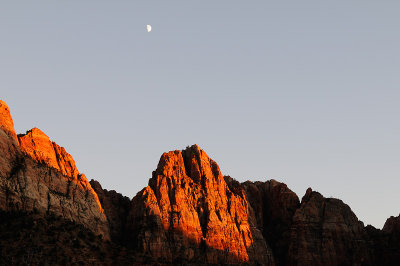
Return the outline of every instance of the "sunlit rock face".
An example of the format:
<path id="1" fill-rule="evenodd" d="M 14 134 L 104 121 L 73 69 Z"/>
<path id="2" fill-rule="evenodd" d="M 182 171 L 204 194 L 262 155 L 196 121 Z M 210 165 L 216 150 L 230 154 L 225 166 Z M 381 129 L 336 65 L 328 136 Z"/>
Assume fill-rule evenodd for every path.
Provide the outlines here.
<path id="1" fill-rule="evenodd" d="M 5 126 L 1 126 L 0 132 L 0 208 L 4 210 L 11 210 L 32 211 L 44 213 L 51 213 L 82 224 L 96 233 L 102 234 L 105 238 L 109 238 L 109 231 L 106 217 L 96 194 L 84 174 L 79 174 L 72 156 L 67 153 L 65 149 L 50 141 L 44 133 L 38 129 L 33 129 L 26 134 L 18 136 L 22 145 L 18 145 L 16 135 L 4 130 Z M 8 121 L 4 121 L 3 115 L 0 125 L 12 125 L 11 115 Z M 2 104 L 3 108 L 7 105 Z"/>
<path id="2" fill-rule="evenodd" d="M 172 151 L 163 154 L 147 186 L 131 200 L 114 191 L 106 191 L 96 180 L 89 183 L 84 175 L 80 174 L 71 155 L 66 150 L 50 140 L 41 130 L 35 128 L 22 135 L 16 135 L 8 106 L 0 100 L 0 209 L 12 215 L 14 210 L 19 216 L 27 211 L 32 219 L 38 217 L 52 219 L 50 214 L 56 215 L 59 222 L 66 219 L 76 222 L 76 228 L 86 228 L 110 241 L 97 241 L 108 259 L 104 264 L 110 265 L 177 264 L 208 264 L 295 265 L 397 265 L 400 260 L 400 217 L 389 217 L 382 231 L 371 226 L 365 227 L 346 204 L 337 199 L 325 198 L 319 193 L 308 189 L 301 202 L 295 193 L 284 184 L 273 180 L 262 182 L 238 182 L 228 176 L 223 177 L 217 164 L 196 144 L 181 151 Z M 17 254 L 22 253 L 25 247 L 19 243 L 20 238 L 11 238 Z M 29 229 L 25 227 L 27 234 L 23 243 L 31 243 Z M 89 239 L 81 239 L 74 242 L 87 241 L 84 246 L 93 247 Z M 57 243 L 57 247 L 63 253 L 63 243 Z M 113 251 L 108 248 L 116 243 Z"/>
<path id="3" fill-rule="evenodd" d="M 14 126 L 13 120 L 11 116 L 10 111 L 8 106 L 4 101 L 0 100 L 0 129 L 1 129 L 8 135 L 12 137 L 12 139 L 18 142 L 17 136 L 15 131 Z"/>
<path id="4" fill-rule="evenodd" d="M 157 168 L 149 182 L 149 186 L 137 194 L 133 200 L 131 214 L 129 218 L 130 229 L 136 248 L 155 257 L 159 257 L 172 261 L 178 259 L 189 261 L 202 261 L 210 263 L 232 263 L 243 262 L 258 263 L 266 265 L 274 265 L 272 254 L 262 235 L 260 230 L 256 228 L 256 220 L 246 197 L 244 190 L 240 189 L 232 191 L 228 186 L 223 177 L 217 164 L 207 156 L 207 154 L 196 145 L 181 151 L 173 151 L 163 154 Z"/>
<path id="5" fill-rule="evenodd" d="M 71 155 L 66 152 L 64 148 L 51 141 L 47 135 L 37 128 L 33 128 L 25 134 L 18 136 L 21 149 L 28 154 L 37 161 L 42 162 L 60 171 L 63 175 L 75 178 L 79 176 L 79 172 Z"/>

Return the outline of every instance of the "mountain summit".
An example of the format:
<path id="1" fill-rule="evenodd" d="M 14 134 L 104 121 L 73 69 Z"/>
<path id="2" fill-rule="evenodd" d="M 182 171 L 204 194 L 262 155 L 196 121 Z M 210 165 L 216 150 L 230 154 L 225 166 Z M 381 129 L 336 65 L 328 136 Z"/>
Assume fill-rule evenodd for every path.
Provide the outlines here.
<path id="1" fill-rule="evenodd" d="M 69 264 L 96 265 L 234 264 L 273 265 L 397 265 L 400 258 L 400 217 L 390 217 L 382 230 L 362 224 L 347 204 L 338 199 L 328 198 L 309 188 L 301 200 L 287 185 L 274 180 L 241 183 L 228 176 L 223 176 L 218 165 L 197 145 L 178 150 L 163 153 L 148 183 L 132 200 L 114 191 L 105 190 L 96 180 L 88 181 L 85 175 L 79 172 L 71 155 L 39 129 L 35 128 L 17 136 L 8 106 L 0 100 L 0 264 Z"/>

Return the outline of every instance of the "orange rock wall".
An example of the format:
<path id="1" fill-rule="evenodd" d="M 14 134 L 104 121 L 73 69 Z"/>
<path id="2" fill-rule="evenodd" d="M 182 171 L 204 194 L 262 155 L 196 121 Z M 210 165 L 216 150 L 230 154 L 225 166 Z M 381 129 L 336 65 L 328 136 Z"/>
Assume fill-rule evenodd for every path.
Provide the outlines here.
<path id="1" fill-rule="evenodd" d="M 9 135 L 17 142 L 18 142 L 18 140 L 14 127 L 13 119 L 12 119 L 8 105 L 4 102 L 5 101 L 0 100 L 0 129 L 2 129 L 5 133 Z"/>
<path id="2" fill-rule="evenodd" d="M 255 219 L 250 214 L 249 206 L 244 191 L 232 192 L 227 185 L 217 164 L 207 156 L 207 154 L 196 145 L 181 151 L 174 151 L 163 154 L 157 168 L 149 182 L 149 186 L 139 193 L 133 200 L 131 218 L 130 216 L 131 227 L 134 237 L 138 241 L 137 245 L 139 249 L 152 255 L 172 260 L 177 257 L 187 260 L 197 260 L 201 257 L 208 263 L 258 262 L 267 265 L 274 265 L 272 254 L 261 233 L 255 226 Z"/>

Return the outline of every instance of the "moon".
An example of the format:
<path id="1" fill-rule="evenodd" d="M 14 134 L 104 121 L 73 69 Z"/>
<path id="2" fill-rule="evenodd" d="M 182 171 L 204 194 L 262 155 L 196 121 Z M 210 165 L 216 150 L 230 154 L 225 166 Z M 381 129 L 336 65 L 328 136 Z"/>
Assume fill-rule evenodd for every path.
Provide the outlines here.
<path id="1" fill-rule="evenodd" d="M 151 32 L 152 28 L 151 25 L 148 25 L 146 26 L 147 32 Z"/>

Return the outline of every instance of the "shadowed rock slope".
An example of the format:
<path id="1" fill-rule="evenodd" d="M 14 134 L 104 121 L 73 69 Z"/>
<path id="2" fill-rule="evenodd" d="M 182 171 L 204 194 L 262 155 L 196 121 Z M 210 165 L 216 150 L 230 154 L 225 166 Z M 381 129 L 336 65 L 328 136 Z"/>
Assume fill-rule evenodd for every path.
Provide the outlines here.
<path id="1" fill-rule="evenodd" d="M 217 164 L 197 145 L 163 154 L 147 186 L 131 200 L 114 191 L 105 190 L 95 179 L 89 183 L 85 176 L 79 172 L 72 157 L 66 150 L 50 140 L 42 131 L 36 128 L 17 136 L 8 106 L 0 100 L 0 264 L 61 265 L 79 264 L 86 265 L 158 265 L 182 264 L 187 265 L 216 264 L 287 265 L 398 265 L 400 258 L 400 217 L 390 217 L 382 230 L 363 224 L 345 203 L 337 199 L 323 197 L 320 193 L 308 189 L 302 200 L 284 184 L 274 180 L 263 182 L 239 182 L 228 176 L 223 176 Z"/>

